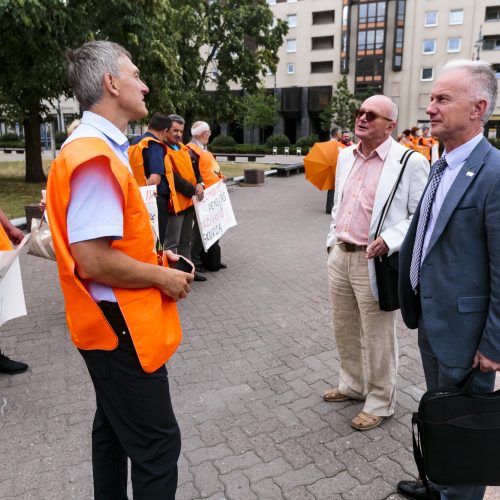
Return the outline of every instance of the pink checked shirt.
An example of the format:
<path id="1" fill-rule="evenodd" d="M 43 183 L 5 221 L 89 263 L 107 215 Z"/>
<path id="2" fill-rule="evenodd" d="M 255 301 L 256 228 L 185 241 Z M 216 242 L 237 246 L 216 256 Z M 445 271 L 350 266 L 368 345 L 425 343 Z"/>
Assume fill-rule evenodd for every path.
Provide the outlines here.
<path id="1" fill-rule="evenodd" d="M 359 245 L 367 245 L 370 225 L 374 202 L 379 179 L 382 171 L 384 162 L 390 147 L 391 141 L 390 136 L 367 157 L 362 154 L 359 143 L 353 151 L 355 162 L 345 184 L 337 213 L 336 228 L 338 240 Z"/>

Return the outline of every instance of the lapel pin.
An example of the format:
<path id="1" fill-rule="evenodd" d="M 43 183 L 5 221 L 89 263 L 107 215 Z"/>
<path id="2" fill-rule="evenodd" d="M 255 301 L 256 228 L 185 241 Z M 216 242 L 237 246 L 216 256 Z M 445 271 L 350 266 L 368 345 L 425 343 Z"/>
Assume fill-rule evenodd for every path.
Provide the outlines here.
<path id="1" fill-rule="evenodd" d="M 475 173 L 471 171 L 467 171 L 466 175 L 469 177 L 472 177 L 474 174 Z"/>

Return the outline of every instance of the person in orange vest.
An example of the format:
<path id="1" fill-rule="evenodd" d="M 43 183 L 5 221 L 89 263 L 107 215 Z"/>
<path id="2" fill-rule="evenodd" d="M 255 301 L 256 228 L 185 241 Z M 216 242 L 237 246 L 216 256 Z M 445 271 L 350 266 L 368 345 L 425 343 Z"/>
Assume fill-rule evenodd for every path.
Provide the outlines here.
<path id="1" fill-rule="evenodd" d="M 193 225 L 195 215 L 192 197 L 196 195 L 198 199 L 202 200 L 205 185 L 197 165 L 192 162 L 188 147 L 181 142 L 184 130 L 185 121 L 180 115 L 170 114 L 168 124 L 165 130 L 165 142 L 167 146 L 167 156 L 172 166 L 174 172 L 178 175 L 178 179 L 183 183 L 185 190 L 182 194 L 179 190 L 178 197 L 180 205 L 180 211 L 176 213 L 169 212 L 164 248 L 180 254 L 191 260 L 191 253 Z M 194 281 L 206 281 L 206 277 L 196 271 Z M 189 195 L 184 194 L 189 192 Z"/>
<path id="2" fill-rule="evenodd" d="M 0 210 L 0 251 L 7 251 L 12 249 L 11 243 L 17 245 L 23 240 L 24 234 L 21 230 L 14 226 L 9 220 L 1 208 Z M 16 374 L 24 372 L 28 369 L 28 365 L 25 363 L 13 360 L 5 355 L 0 350 L 0 373 L 12 374 Z"/>
<path id="3" fill-rule="evenodd" d="M 197 121 L 192 124 L 191 133 L 192 137 L 191 141 L 187 144 L 192 160 L 198 167 L 204 183 L 207 188 L 224 178 L 219 165 L 215 158 L 207 148 L 208 142 L 211 135 L 210 125 L 203 121 Z M 192 260 L 195 265 L 198 272 L 205 272 L 207 268 L 203 268 L 202 255 L 204 251 L 199 226 L 195 217 L 193 228 L 192 243 L 192 251 L 191 249 Z M 220 249 L 218 241 L 213 246 L 218 249 L 212 249 L 212 252 L 216 251 L 220 257 Z M 214 268 L 213 270 L 224 269 L 228 266 L 221 261 L 218 265 L 218 269 Z"/>
<path id="4" fill-rule="evenodd" d="M 351 132 L 348 130 L 346 129 L 342 131 L 342 135 L 340 141 L 342 147 L 348 147 L 354 145 L 354 144 L 351 139 Z"/>
<path id="5" fill-rule="evenodd" d="M 422 135 L 419 139 L 418 144 L 426 148 L 425 153 L 427 159 L 431 164 L 439 158 L 439 154 L 437 150 L 439 143 L 430 133 L 430 127 L 427 125 L 422 125 Z M 433 158 L 433 148 L 435 151 L 435 158 Z"/>
<path id="6" fill-rule="evenodd" d="M 175 213 L 179 210 L 175 180 L 178 175 L 173 172 L 170 161 L 166 161 L 167 147 L 164 141 L 166 137 L 165 130 L 169 123 L 168 115 L 156 111 L 150 118 L 147 132 L 133 140 L 128 151 L 130 164 L 135 177 L 139 185 L 157 185 L 157 198 L 159 238 L 162 245 L 166 234 L 169 209 Z M 178 183 L 178 189 L 189 196 L 190 191 L 183 191 L 184 186 L 181 179 Z"/>
<path id="7" fill-rule="evenodd" d="M 168 266 L 180 258 L 171 252 L 165 252 L 165 267 L 158 265 L 154 239 L 148 212 L 128 162 L 128 140 L 124 134 L 129 121 L 143 119 L 147 114 L 144 98 L 149 91 L 127 51 L 119 45 L 106 41 L 92 41 L 68 52 L 69 80 L 83 113 L 80 125 L 66 141 L 50 169 L 47 190 L 47 206 L 69 331 L 88 368 L 96 393 L 96 409 L 92 432 L 92 454 L 95 500 L 127 498 L 127 456 L 131 462 L 134 498 L 174 498 L 177 486 L 177 462 L 180 452 L 180 432 L 172 407 L 165 363 L 180 344 L 182 333 L 176 303 L 189 293 L 193 275 Z"/>
<path id="8" fill-rule="evenodd" d="M 339 126 L 333 125 L 330 131 L 330 141 L 334 141 L 337 142 L 339 148 L 343 148 L 346 146 L 341 142 L 342 136 L 342 130 Z M 327 196 L 325 213 L 330 214 L 333 207 L 334 201 L 334 197 L 335 189 L 331 189 L 327 191 Z"/>

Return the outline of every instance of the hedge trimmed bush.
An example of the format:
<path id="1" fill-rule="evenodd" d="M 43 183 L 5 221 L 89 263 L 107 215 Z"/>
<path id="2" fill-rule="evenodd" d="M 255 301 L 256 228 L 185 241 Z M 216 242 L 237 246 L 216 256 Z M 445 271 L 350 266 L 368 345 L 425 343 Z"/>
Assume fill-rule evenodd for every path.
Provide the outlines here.
<path id="1" fill-rule="evenodd" d="M 296 145 L 297 146 L 303 148 L 310 148 L 317 142 L 319 142 L 319 138 L 317 135 L 313 134 L 312 135 L 301 137 L 297 140 Z"/>
<path id="2" fill-rule="evenodd" d="M 222 134 L 214 138 L 210 145 L 212 148 L 227 147 L 231 147 L 236 145 L 236 141 L 235 140 L 232 136 L 226 134 Z"/>
<path id="3" fill-rule="evenodd" d="M 286 135 L 282 134 L 273 134 L 268 137 L 265 144 L 268 148 L 276 147 L 280 148 L 281 147 L 287 147 L 291 145 L 291 143 L 289 139 Z"/>

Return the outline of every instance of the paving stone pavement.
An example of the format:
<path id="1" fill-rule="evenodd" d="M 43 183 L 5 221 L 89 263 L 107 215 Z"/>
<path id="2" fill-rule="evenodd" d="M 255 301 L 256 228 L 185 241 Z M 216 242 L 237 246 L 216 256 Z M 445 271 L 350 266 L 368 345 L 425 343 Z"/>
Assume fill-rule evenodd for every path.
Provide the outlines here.
<path id="1" fill-rule="evenodd" d="M 261 187 L 229 187 L 238 224 L 224 236 L 221 245 L 227 269 L 208 274 L 208 282 L 194 284 L 194 291 L 179 306 L 185 335 L 181 347 L 168 363 L 172 397 L 182 434 L 183 446 L 179 466 L 178 500 L 207 499 L 221 500 L 396 499 L 395 488 L 399 479 L 411 479 L 416 473 L 411 451 L 410 415 L 425 388 L 415 336 L 398 322 L 400 361 L 396 414 L 377 429 L 363 433 L 352 430 L 348 422 L 360 409 L 360 405 L 347 402 L 335 405 L 323 402 L 321 393 L 337 381 L 338 357 L 331 331 L 327 289 L 325 240 L 330 218 L 324 212 L 326 193 L 320 193 L 300 175 L 286 178 L 267 178 Z M 10 356 L 30 363 L 29 372 L 14 376 L 0 375 L 0 499 L 92 499 L 92 476 L 90 456 L 90 432 L 95 404 L 91 382 L 80 356 L 68 338 L 55 263 L 24 254 L 21 261 L 29 315 L 4 325 L 0 332 L 0 347 Z"/>

